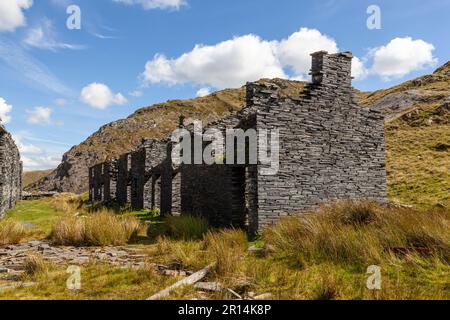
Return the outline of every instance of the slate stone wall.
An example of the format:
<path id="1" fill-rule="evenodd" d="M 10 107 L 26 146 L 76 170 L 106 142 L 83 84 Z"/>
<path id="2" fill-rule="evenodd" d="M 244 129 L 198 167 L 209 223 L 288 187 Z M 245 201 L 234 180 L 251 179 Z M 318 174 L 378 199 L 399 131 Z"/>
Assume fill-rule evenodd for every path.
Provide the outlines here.
<path id="1" fill-rule="evenodd" d="M 116 195 L 117 201 L 119 205 L 124 205 L 131 202 L 131 153 L 126 153 L 119 157 L 116 162 L 117 170 L 117 176 Z"/>
<path id="2" fill-rule="evenodd" d="M 22 193 L 22 163 L 20 159 L 19 151 L 11 136 L 0 123 L 0 219 L 4 217 L 6 213 L 9 209 L 13 208 L 17 201 L 21 199 Z"/>
<path id="3" fill-rule="evenodd" d="M 249 86 L 248 100 L 257 110 L 257 129 L 278 129 L 280 136 L 280 169 L 276 176 L 262 176 L 260 166 L 257 180 L 258 196 L 258 229 L 274 223 L 281 217 L 311 209 L 319 204 L 338 199 L 364 200 L 369 199 L 383 202 L 387 200 L 385 160 L 384 119 L 380 112 L 356 106 L 351 85 L 351 53 L 342 53 L 329 55 L 324 52 L 313 54 L 312 81 L 305 96 L 301 97 L 279 98 L 279 87 L 273 84 L 254 84 Z"/>

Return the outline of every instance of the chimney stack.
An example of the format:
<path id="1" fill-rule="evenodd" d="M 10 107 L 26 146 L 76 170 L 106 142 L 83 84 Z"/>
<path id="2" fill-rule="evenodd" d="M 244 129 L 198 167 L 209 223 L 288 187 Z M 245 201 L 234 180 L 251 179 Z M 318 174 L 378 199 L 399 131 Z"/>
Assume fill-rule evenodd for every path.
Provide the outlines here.
<path id="1" fill-rule="evenodd" d="M 351 75 L 351 69 L 353 56 L 351 52 L 346 52 L 333 54 L 329 54 L 325 51 L 320 51 L 312 54 L 312 66 L 310 74 L 312 77 L 312 83 L 318 85 L 326 85 L 351 87 L 352 76 Z"/>

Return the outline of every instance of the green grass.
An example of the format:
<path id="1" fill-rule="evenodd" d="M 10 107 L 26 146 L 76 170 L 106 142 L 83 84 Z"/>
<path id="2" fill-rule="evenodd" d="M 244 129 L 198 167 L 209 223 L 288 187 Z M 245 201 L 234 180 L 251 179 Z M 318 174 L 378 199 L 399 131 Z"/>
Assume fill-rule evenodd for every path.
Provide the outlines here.
<path id="1" fill-rule="evenodd" d="M 20 201 L 12 210 L 7 213 L 6 219 L 12 219 L 21 222 L 25 222 L 30 224 L 34 226 L 36 231 L 40 231 L 47 234 L 49 233 L 54 222 L 55 222 L 62 217 L 68 216 L 65 212 L 56 210 L 50 203 L 49 199 L 38 199 L 40 200 L 26 201 Z"/>

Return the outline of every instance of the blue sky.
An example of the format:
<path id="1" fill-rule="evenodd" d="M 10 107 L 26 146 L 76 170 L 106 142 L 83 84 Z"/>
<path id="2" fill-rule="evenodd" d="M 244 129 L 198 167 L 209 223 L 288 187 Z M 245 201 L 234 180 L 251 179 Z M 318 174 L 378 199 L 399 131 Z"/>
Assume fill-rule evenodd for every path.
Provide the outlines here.
<path id="1" fill-rule="evenodd" d="M 259 78 L 280 76 L 295 79 L 308 79 L 309 53 L 321 49 L 332 51 L 352 51 L 356 57 L 354 61 L 354 86 L 362 90 L 374 90 L 387 87 L 430 72 L 449 60 L 450 44 L 448 40 L 450 0 L 419 1 L 415 0 L 380 1 L 348 0 L 301 1 L 297 0 L 94 0 L 0 0 L 0 116 L 20 146 L 26 170 L 56 167 L 63 153 L 89 136 L 104 124 L 127 116 L 140 107 L 167 100 L 189 98 L 226 87 L 235 87 Z M 81 29 L 68 30 L 66 23 L 69 16 L 66 11 L 69 5 L 77 5 L 81 12 Z M 381 14 L 381 29 L 368 29 L 367 22 L 369 16 L 367 10 L 370 5 L 377 5 Z"/>

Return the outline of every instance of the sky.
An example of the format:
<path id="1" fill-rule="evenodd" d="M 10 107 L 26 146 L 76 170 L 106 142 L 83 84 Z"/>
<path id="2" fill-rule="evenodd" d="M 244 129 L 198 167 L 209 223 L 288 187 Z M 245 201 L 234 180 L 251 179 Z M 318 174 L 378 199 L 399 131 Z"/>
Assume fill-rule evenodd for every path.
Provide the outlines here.
<path id="1" fill-rule="evenodd" d="M 60 163 L 63 153 L 81 142 L 105 124 L 126 117 L 141 107 L 172 99 L 183 99 L 206 95 L 219 89 L 242 86 L 248 81 L 277 77 L 301 80 L 309 80 L 310 53 L 321 50 L 330 52 L 351 51 L 354 55 L 353 66 L 354 86 L 364 92 L 388 87 L 431 72 L 450 59 L 449 23 L 450 0 L 382 0 L 276 0 L 0 0 L 0 118 L 19 146 L 26 171 L 56 167 Z"/>

